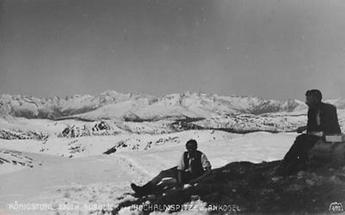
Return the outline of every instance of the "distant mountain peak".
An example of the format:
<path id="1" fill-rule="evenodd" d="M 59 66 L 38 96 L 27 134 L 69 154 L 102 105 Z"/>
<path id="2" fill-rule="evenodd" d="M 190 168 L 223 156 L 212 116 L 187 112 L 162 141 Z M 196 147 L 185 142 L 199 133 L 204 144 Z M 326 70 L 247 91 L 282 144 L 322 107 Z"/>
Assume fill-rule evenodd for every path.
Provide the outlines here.
<path id="1" fill-rule="evenodd" d="M 235 113 L 243 113 L 258 114 L 284 111 L 289 112 L 303 110 L 307 108 L 304 102 L 294 99 L 290 99 L 285 101 L 281 101 L 270 99 L 264 99 L 259 97 L 231 96 L 223 96 L 215 94 L 209 94 L 202 92 L 197 92 L 187 91 L 179 93 L 175 93 L 157 97 L 151 95 L 136 93 L 121 93 L 114 90 L 107 90 L 95 96 L 87 95 L 78 95 L 68 96 L 64 98 L 59 97 L 41 98 L 23 95 L 10 95 L 6 94 L 0 96 L 0 115 L 9 115 L 17 117 L 57 119 L 63 117 L 73 117 L 75 116 L 96 119 L 103 118 L 124 118 L 126 113 L 130 112 L 140 117 L 156 119 L 173 116 L 185 116 L 206 117 L 210 116 Z M 325 101 L 335 104 L 338 108 L 345 108 L 345 100 L 341 99 L 334 99 Z"/>

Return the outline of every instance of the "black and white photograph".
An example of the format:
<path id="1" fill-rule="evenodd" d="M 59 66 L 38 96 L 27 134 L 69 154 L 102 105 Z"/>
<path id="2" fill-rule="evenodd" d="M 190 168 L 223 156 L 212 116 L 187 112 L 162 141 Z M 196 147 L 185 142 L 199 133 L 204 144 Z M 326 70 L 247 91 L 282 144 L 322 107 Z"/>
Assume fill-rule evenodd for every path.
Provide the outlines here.
<path id="1" fill-rule="evenodd" d="M 0 0 L 0 215 L 179 215 L 292 214 L 345 215 L 345 78 L 345 1 L 341 0 Z"/>

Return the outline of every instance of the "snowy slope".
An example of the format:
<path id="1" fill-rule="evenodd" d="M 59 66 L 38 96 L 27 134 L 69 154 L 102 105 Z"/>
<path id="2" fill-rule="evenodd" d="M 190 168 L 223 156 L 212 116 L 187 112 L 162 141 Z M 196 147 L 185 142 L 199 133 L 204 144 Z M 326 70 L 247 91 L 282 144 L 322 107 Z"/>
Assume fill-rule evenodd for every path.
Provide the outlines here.
<path id="1" fill-rule="evenodd" d="M 86 136 L 104 136 L 124 134 L 164 134 L 196 129 L 208 129 L 221 130 L 238 133 L 245 133 L 257 131 L 284 132 L 293 131 L 298 127 L 306 124 L 307 119 L 305 110 L 298 112 L 284 112 L 261 114 L 262 115 L 246 114 L 218 115 L 202 118 L 180 118 L 176 116 L 162 120 L 151 120 L 147 121 L 137 120 L 125 120 L 121 119 L 113 120 L 85 121 L 74 119 L 68 119 L 55 121 L 46 119 L 31 119 L 12 117 L 0 118 L 0 139 L 34 139 L 43 141 L 49 138 L 64 137 L 70 138 Z M 339 109 L 338 113 L 339 123 L 343 131 L 345 127 L 345 109 Z M 99 127 L 102 123 L 106 124 L 106 128 Z"/>
<path id="2" fill-rule="evenodd" d="M 292 144 L 295 134 L 283 134 L 255 133 L 243 135 L 235 135 L 224 132 L 204 131 L 187 131 L 170 136 L 162 135 L 141 137 L 137 136 L 129 139 L 126 143 L 130 146 L 135 146 L 139 141 L 146 142 L 153 142 L 150 148 L 140 147 L 136 150 L 130 150 L 126 147 L 111 155 L 100 155 L 99 153 L 116 141 L 102 138 L 97 141 L 96 137 L 87 137 L 79 139 L 81 146 L 88 146 L 91 150 L 80 152 L 78 158 L 68 159 L 67 155 L 72 153 L 64 150 L 64 146 L 68 146 L 69 142 L 56 142 L 61 146 L 60 152 L 66 156 L 54 156 L 59 155 L 57 147 L 52 151 L 46 151 L 39 153 L 33 153 L 35 143 L 28 140 L 24 142 L 15 144 L 1 142 L 0 145 L 3 151 L 22 148 L 22 155 L 33 158 L 33 162 L 41 162 L 40 166 L 2 175 L 0 181 L 2 192 L 0 196 L 1 208 L 11 214 L 57 214 L 57 210 L 62 214 L 97 214 L 97 210 L 86 210 L 83 206 L 102 205 L 115 205 L 125 198 L 134 198 L 124 193 L 130 192 L 129 182 L 143 183 L 162 170 L 174 166 L 184 150 L 184 142 L 192 136 L 198 140 L 200 150 L 206 153 L 214 168 L 220 167 L 232 161 L 245 160 L 256 162 L 280 159 Z M 28 203 L 44 203 L 60 209 L 53 211 L 32 211 L 10 210 L 7 204 L 16 201 L 20 204 Z M 72 206 L 79 205 L 79 209 L 67 211 L 61 207 L 66 204 Z M 25 177 L 25 183 L 22 182 Z"/>

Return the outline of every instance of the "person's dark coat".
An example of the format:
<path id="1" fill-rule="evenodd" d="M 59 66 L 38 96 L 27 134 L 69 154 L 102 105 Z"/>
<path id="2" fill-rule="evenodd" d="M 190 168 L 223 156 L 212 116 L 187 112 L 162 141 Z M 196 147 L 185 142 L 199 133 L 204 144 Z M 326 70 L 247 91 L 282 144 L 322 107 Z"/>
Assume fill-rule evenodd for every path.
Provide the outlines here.
<path id="1" fill-rule="evenodd" d="M 340 126 L 339 126 L 337 114 L 336 107 L 330 104 L 320 102 L 322 103 L 315 108 L 310 108 L 308 111 L 308 116 L 307 131 L 308 133 L 321 131 L 325 134 L 323 135 L 336 134 L 340 134 L 341 132 Z M 317 120 L 317 117 L 316 117 L 319 111 L 320 122 L 318 126 Z"/>

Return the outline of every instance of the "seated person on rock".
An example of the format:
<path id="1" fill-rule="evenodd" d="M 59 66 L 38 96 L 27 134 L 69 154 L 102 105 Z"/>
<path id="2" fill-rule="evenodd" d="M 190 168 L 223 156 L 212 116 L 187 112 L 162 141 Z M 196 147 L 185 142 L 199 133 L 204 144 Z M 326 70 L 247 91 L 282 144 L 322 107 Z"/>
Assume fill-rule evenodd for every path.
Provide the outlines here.
<path id="1" fill-rule="evenodd" d="M 308 90 L 305 95 L 306 97 L 306 103 L 308 106 L 308 118 L 307 125 L 297 129 L 297 133 L 301 133 L 306 130 L 306 134 L 299 135 L 290 149 L 285 156 L 279 168 L 277 173 L 281 175 L 289 175 L 297 172 L 302 169 L 306 167 L 306 162 L 308 158 L 308 153 L 319 140 L 323 140 L 326 134 L 327 135 L 341 134 L 340 126 L 339 126 L 337 114 L 336 107 L 330 104 L 324 103 L 322 101 L 322 95 L 320 91 L 316 89 Z"/>
<path id="2" fill-rule="evenodd" d="M 175 186 L 182 186 L 185 184 L 193 184 L 198 182 L 201 180 L 211 172 L 211 165 L 205 154 L 197 150 L 197 143 L 194 139 L 190 139 L 192 140 L 187 141 L 186 146 L 187 151 L 184 152 L 177 166 L 160 172 L 157 176 L 143 186 L 138 186 L 131 182 L 131 187 L 135 192 L 135 194 L 141 196 L 159 192 Z"/>

